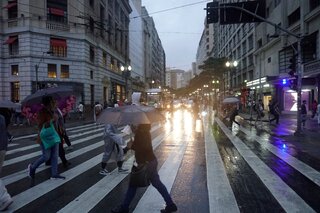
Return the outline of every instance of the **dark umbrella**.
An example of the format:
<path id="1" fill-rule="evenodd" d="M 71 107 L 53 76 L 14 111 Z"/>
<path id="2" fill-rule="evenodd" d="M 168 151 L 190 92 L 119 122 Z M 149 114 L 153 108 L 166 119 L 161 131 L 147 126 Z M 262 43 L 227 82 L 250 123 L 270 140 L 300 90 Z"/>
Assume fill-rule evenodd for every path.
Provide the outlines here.
<path id="1" fill-rule="evenodd" d="M 0 108 L 17 109 L 15 108 L 21 107 L 21 105 L 8 100 L 0 100 Z"/>
<path id="2" fill-rule="evenodd" d="M 119 125 L 134 124 L 149 124 L 165 120 L 165 117 L 157 110 L 153 107 L 146 106 L 128 105 L 127 106 L 123 106 L 114 108 L 108 108 L 103 110 L 100 114 L 97 120 L 98 123 L 111 124 Z"/>
<path id="3" fill-rule="evenodd" d="M 63 98 L 70 96 L 73 94 L 73 90 L 71 88 L 67 87 L 50 87 L 52 88 L 48 88 L 36 91 L 36 92 L 28 96 L 21 102 L 22 104 L 22 106 L 31 106 L 34 104 L 38 104 L 42 102 L 42 97 L 47 96 L 47 95 L 51 96 L 57 101 L 58 101 Z"/>

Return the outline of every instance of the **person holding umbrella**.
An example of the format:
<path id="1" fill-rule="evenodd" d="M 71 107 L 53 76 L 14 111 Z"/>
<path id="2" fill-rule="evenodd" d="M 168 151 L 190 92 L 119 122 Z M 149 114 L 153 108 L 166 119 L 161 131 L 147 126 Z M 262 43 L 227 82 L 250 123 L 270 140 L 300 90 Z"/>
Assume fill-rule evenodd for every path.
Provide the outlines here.
<path id="1" fill-rule="evenodd" d="M 135 158 L 138 165 L 148 162 L 148 166 L 147 170 L 149 174 L 151 184 L 155 187 L 162 196 L 166 203 L 166 207 L 160 211 L 163 213 L 173 212 L 177 211 L 177 206 L 173 201 L 167 189 L 160 179 L 157 169 L 158 162 L 156 157 L 153 151 L 150 131 L 152 126 L 149 124 L 139 124 L 136 129 L 133 143 L 131 148 L 135 151 Z M 129 184 L 129 187 L 126 194 L 125 198 L 122 203 L 122 204 L 112 209 L 112 213 L 125 213 L 129 212 L 129 206 L 135 195 L 138 188 Z"/>
<path id="2" fill-rule="evenodd" d="M 7 129 L 6 120 L 10 119 L 11 118 L 7 116 L 9 115 L 3 112 L 5 111 L 0 111 L 0 174 L 2 169 L 2 168 L 5 157 L 6 152 L 8 144 Z M 1 179 L 0 180 L 0 209 L 1 211 L 5 210 L 12 204 L 13 200 L 7 190 Z"/>
<path id="3" fill-rule="evenodd" d="M 59 146 L 57 143 L 53 146 L 51 148 L 45 149 L 45 148 L 40 138 L 40 131 L 44 125 L 52 120 L 53 120 L 55 125 L 57 118 L 54 114 L 55 106 L 55 102 L 52 96 L 44 96 L 42 99 L 43 108 L 38 114 L 38 127 L 39 131 L 37 141 L 40 145 L 42 151 L 42 155 L 34 162 L 29 164 L 28 167 L 28 175 L 32 180 L 31 185 L 35 184 L 34 183 L 35 174 L 36 170 L 41 164 L 45 162 L 51 158 L 51 179 L 64 179 L 66 178 L 58 174 L 58 154 Z"/>

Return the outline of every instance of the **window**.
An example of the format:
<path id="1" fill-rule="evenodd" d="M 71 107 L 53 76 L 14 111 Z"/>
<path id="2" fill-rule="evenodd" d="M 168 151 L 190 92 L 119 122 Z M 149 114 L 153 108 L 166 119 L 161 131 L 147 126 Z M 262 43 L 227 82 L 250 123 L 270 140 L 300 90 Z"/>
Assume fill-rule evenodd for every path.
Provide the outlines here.
<path id="1" fill-rule="evenodd" d="M 11 75 L 15 75 L 18 76 L 19 74 L 19 66 L 17 65 L 11 65 Z"/>
<path id="2" fill-rule="evenodd" d="M 267 62 L 270 63 L 271 63 L 271 57 L 268 57 Z"/>
<path id="3" fill-rule="evenodd" d="M 61 65 L 61 73 L 60 77 L 63 78 L 69 78 L 69 65 Z"/>
<path id="4" fill-rule="evenodd" d="M 259 39 L 257 43 L 258 48 L 261 48 L 262 46 L 262 39 Z"/>
<path id="5" fill-rule="evenodd" d="M 18 36 L 9 36 L 9 37 L 4 44 L 8 44 L 9 46 L 9 54 L 12 55 L 18 55 L 19 51 L 19 47 Z"/>
<path id="6" fill-rule="evenodd" d="M 94 8 L 94 0 L 91 0 L 89 1 L 90 7 Z"/>
<path id="7" fill-rule="evenodd" d="M 248 57 L 248 66 L 253 65 L 253 54 L 250 54 Z"/>
<path id="8" fill-rule="evenodd" d="M 288 16 L 288 26 L 290 26 L 295 23 L 299 21 L 300 19 L 300 7 L 297 9 Z"/>
<path id="9" fill-rule="evenodd" d="M 95 54 L 94 47 L 92 46 L 90 46 L 90 60 L 93 64 L 95 60 Z"/>
<path id="10" fill-rule="evenodd" d="M 248 45 L 249 49 L 247 50 L 252 50 L 253 48 L 253 35 L 250 35 L 248 38 Z"/>
<path id="11" fill-rule="evenodd" d="M 110 70 L 115 71 L 115 59 L 113 58 L 111 58 L 110 69 Z"/>
<path id="12" fill-rule="evenodd" d="M 102 63 L 103 67 L 106 67 L 107 63 L 107 56 L 106 52 L 103 52 L 102 59 Z"/>
<path id="13" fill-rule="evenodd" d="M 95 22 L 93 18 L 91 16 L 89 19 L 89 24 L 90 32 L 93 33 L 94 33 L 94 22 Z"/>
<path id="14" fill-rule="evenodd" d="M 57 65 L 55 64 L 48 64 L 48 77 L 51 78 L 56 78 L 57 76 Z"/>
<path id="15" fill-rule="evenodd" d="M 20 100 L 20 83 L 18 82 L 11 82 L 11 101 L 15 102 L 19 102 Z"/>
<path id="16" fill-rule="evenodd" d="M 63 23 L 67 23 L 68 19 L 66 18 L 68 17 L 67 15 L 68 7 L 67 0 L 58 0 L 60 1 L 54 0 L 47 0 L 47 19 L 50 21 Z"/>
<path id="17" fill-rule="evenodd" d="M 67 57 L 67 44 L 65 39 L 50 38 L 50 49 L 53 53 L 52 55 L 60 57 Z"/>
<path id="18" fill-rule="evenodd" d="M 16 19 L 18 16 L 18 12 L 17 1 L 15 0 L 11 1 L 8 1 L 8 4 L 3 8 L 6 8 L 8 11 L 8 18 L 11 19 Z"/>
<path id="19" fill-rule="evenodd" d="M 94 71 L 90 70 L 90 79 L 91 79 L 95 78 L 93 76 L 93 72 Z"/>
<path id="20" fill-rule="evenodd" d="M 318 7 L 319 5 L 320 7 L 320 0 L 309 0 L 310 10 L 311 11 Z"/>

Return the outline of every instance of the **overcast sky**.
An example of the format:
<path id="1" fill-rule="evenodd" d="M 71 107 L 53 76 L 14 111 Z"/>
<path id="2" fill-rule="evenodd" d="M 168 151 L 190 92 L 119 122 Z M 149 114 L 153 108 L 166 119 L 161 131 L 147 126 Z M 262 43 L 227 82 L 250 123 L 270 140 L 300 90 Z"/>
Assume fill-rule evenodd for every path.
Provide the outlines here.
<path id="1" fill-rule="evenodd" d="M 199 0 L 142 0 L 142 5 L 146 7 L 150 15 L 154 19 L 155 25 L 166 54 L 166 63 L 167 67 L 182 69 L 187 71 L 187 70 L 191 69 L 191 63 L 195 62 L 197 49 L 204 26 L 204 21 L 206 13 L 204 9 L 209 1 Z M 152 13 L 172 8 L 188 5 L 194 3 L 199 3 L 194 5 L 193 5 L 171 10 L 164 12 L 152 14 Z"/>

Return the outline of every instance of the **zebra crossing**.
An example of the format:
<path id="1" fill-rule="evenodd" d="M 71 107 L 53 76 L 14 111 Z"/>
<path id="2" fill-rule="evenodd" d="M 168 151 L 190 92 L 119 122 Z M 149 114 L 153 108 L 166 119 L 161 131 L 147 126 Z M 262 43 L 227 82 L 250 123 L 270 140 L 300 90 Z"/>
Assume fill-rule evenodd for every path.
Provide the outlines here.
<path id="1" fill-rule="evenodd" d="M 152 129 L 153 147 L 159 162 L 159 175 L 176 202 L 180 212 L 196 212 L 198 207 L 200 212 L 271 212 L 320 212 L 320 198 L 318 192 L 320 192 L 320 175 L 318 167 L 291 154 L 270 142 L 271 138 L 267 139 L 244 126 L 231 130 L 227 128 L 223 122 L 216 118 L 213 126 L 207 119 L 203 120 L 203 137 L 197 138 L 192 126 L 194 122 L 184 115 L 180 117 L 179 121 L 171 124 L 170 129 L 163 125 L 154 125 Z M 73 164 L 67 169 L 62 168 L 60 160 L 59 170 L 66 180 L 50 180 L 50 167 L 43 165 L 36 170 L 36 185 L 30 188 L 26 170 L 27 165 L 42 154 L 39 147 L 35 142 L 36 135 L 32 134 L 18 137 L 9 146 L 3 168 L 2 180 L 15 201 L 6 212 L 109 212 L 112 207 L 120 203 L 125 193 L 128 182 L 128 174 L 118 173 L 115 164 L 107 165 L 112 172 L 105 177 L 98 174 L 104 143 L 102 139 L 103 129 L 101 125 L 87 124 L 67 129 L 74 150 L 66 152 L 66 157 Z M 131 208 L 133 212 L 158 212 L 164 205 L 163 200 L 154 188 L 150 186 L 139 191 L 136 199 Z M 200 164 L 190 163 L 191 155 L 203 156 L 205 167 L 202 172 L 196 172 Z M 133 155 L 129 151 L 124 167 L 130 168 L 134 160 Z M 193 196 L 187 193 L 201 194 L 198 199 L 189 199 Z M 201 146 L 205 147 L 204 152 L 198 151 Z M 201 176 L 206 180 L 199 183 Z M 194 169 L 187 174 L 190 167 Z M 271 163 L 278 162 L 281 166 L 275 164 Z M 197 188 L 202 189 L 198 193 Z"/>

